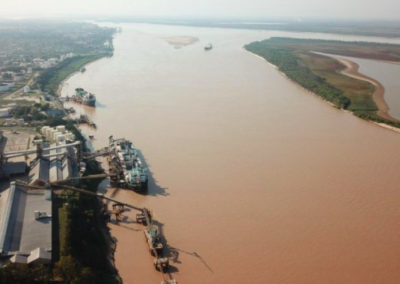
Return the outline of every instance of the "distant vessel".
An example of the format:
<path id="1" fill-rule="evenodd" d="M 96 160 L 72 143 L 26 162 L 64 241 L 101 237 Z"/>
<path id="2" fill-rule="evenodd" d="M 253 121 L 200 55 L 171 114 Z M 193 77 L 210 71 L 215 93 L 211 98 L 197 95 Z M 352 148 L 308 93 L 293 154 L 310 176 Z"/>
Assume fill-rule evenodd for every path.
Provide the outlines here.
<path id="1" fill-rule="evenodd" d="M 85 66 L 84 68 L 83 66 L 80 70 L 80 72 L 84 73 L 86 70 Z"/>
<path id="2" fill-rule="evenodd" d="M 213 47 L 211 43 L 203 48 L 207 51 L 212 49 Z"/>
<path id="3" fill-rule="evenodd" d="M 81 101 L 83 104 L 91 106 L 95 106 L 96 100 L 96 98 L 94 94 L 86 92 L 83 88 L 79 88 L 75 89 L 76 94 L 75 94 L 77 99 Z"/>

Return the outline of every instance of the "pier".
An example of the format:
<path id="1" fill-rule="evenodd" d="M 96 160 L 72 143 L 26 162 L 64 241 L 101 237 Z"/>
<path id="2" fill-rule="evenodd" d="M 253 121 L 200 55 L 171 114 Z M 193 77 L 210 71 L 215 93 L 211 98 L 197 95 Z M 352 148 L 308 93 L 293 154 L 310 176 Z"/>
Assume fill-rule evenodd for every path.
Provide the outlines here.
<path id="1" fill-rule="evenodd" d="M 88 115 L 81 114 L 78 118 L 75 119 L 75 122 L 78 124 L 87 124 L 92 127 L 96 129 L 97 127 L 97 125 L 90 119 Z"/>

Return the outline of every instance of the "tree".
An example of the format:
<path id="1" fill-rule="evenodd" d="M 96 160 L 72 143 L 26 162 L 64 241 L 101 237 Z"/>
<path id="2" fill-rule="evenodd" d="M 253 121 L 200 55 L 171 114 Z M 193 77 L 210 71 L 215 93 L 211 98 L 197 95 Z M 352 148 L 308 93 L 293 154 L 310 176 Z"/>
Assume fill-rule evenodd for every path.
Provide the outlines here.
<path id="1" fill-rule="evenodd" d="M 54 271 L 54 275 L 63 279 L 64 283 L 68 283 L 67 284 L 71 283 L 76 280 L 79 274 L 79 269 L 75 259 L 71 256 L 63 256 L 65 257 L 61 257 L 60 261 L 56 264 Z"/>
<path id="2" fill-rule="evenodd" d="M 78 278 L 74 282 L 74 284 L 95 284 L 97 283 L 96 279 L 96 275 L 90 268 L 86 267 L 84 267 L 80 272 L 80 274 Z"/>

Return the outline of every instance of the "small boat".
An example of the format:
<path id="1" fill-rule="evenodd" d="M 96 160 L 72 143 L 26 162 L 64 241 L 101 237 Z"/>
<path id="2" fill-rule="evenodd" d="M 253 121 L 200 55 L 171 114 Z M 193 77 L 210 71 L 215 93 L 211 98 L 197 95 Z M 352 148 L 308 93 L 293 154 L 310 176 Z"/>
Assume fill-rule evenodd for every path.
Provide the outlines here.
<path id="1" fill-rule="evenodd" d="M 83 66 L 80 70 L 81 73 L 84 73 L 86 70 L 85 66 L 84 68 Z"/>
<path id="2" fill-rule="evenodd" d="M 208 51 L 212 49 L 213 47 L 211 43 L 210 44 L 204 47 L 204 50 Z"/>
<path id="3" fill-rule="evenodd" d="M 91 139 L 94 139 L 94 135 L 89 135 L 90 140 Z"/>

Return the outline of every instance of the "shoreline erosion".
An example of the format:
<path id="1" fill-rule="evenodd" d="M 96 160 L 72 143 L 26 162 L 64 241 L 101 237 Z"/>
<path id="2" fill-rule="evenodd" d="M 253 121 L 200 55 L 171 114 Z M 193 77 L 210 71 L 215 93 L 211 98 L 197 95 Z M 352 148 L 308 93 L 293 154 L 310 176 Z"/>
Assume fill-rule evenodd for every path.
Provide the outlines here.
<path id="1" fill-rule="evenodd" d="M 341 73 L 346 76 L 371 83 L 375 88 L 374 93 L 372 94 L 374 102 L 377 104 L 378 110 L 377 114 L 383 118 L 391 120 L 396 120 L 388 114 L 389 107 L 384 99 L 384 93 L 385 89 L 381 83 L 374 79 L 364 75 L 358 72 L 360 66 L 354 62 L 349 61 L 344 59 L 324 54 L 320 54 L 326 56 L 327 56 L 339 61 L 341 63 L 347 67 L 339 73 Z M 274 65 L 264 58 L 263 57 L 243 48 L 247 52 L 252 55 L 264 61 L 269 65 L 275 69 L 282 75 L 287 79 L 298 86 L 302 89 L 327 103 L 333 107 L 338 109 L 333 103 L 330 102 L 322 98 L 318 95 L 312 91 L 308 90 L 301 86 L 296 82 L 290 79 L 282 72 L 279 69 L 276 65 Z M 367 119 L 363 119 L 376 125 L 395 132 L 400 134 L 400 129 L 384 123 L 380 123 Z M 345 112 L 350 113 L 354 113 L 351 111 L 343 109 L 339 109 Z"/>

